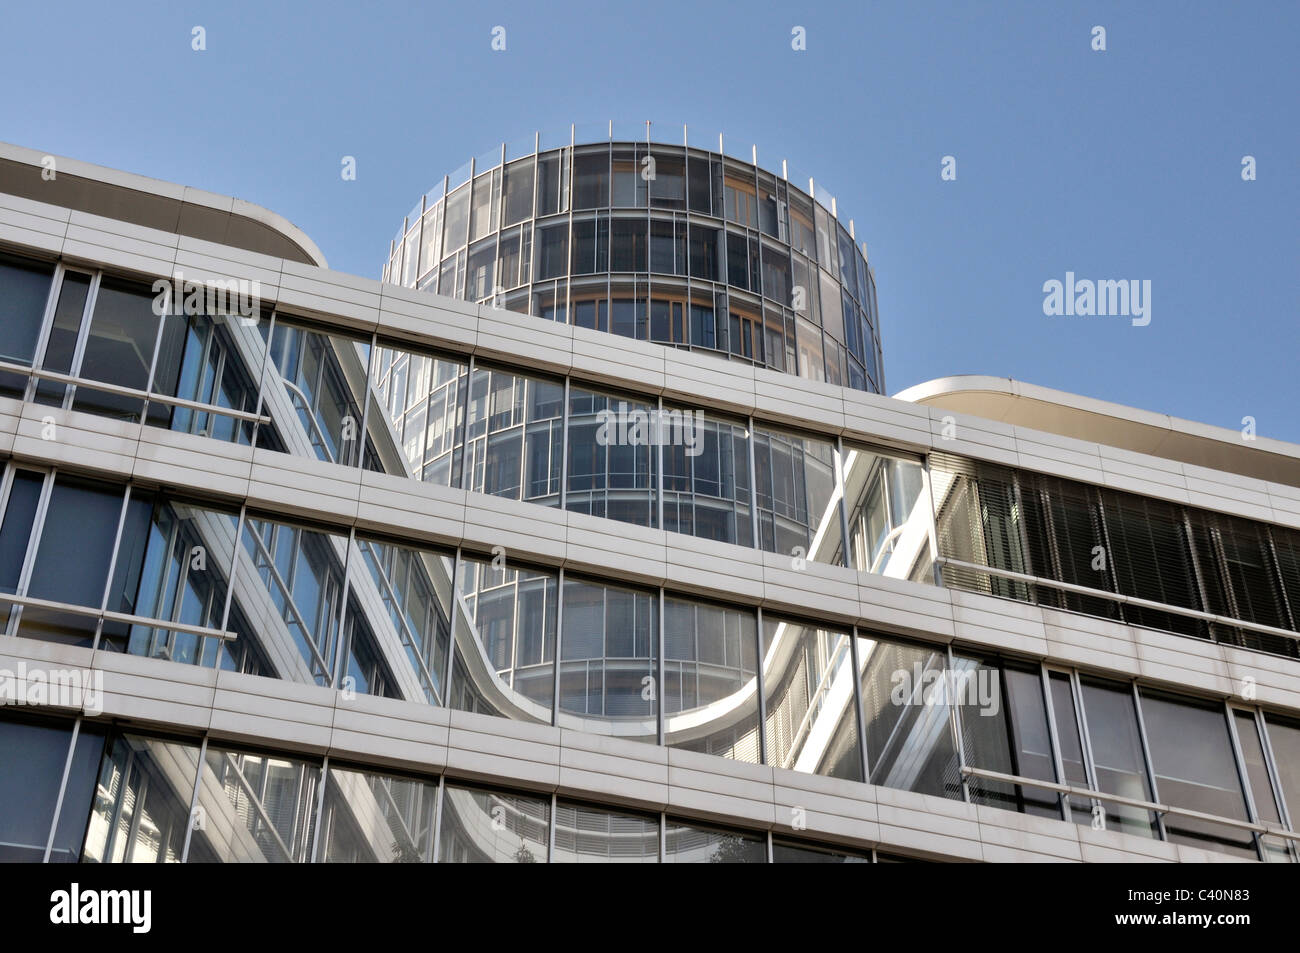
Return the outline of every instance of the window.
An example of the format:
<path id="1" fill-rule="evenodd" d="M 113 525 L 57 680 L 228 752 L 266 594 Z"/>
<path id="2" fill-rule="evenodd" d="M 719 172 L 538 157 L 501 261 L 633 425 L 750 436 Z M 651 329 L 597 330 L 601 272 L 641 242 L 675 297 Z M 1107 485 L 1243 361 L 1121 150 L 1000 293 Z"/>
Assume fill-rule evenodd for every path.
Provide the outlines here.
<path id="1" fill-rule="evenodd" d="M 610 270 L 616 272 L 645 272 L 648 267 L 647 257 L 648 251 L 646 232 L 646 223 L 644 218 L 630 219 L 615 218 L 612 223 L 612 242 L 610 256 Z"/>
<path id="2" fill-rule="evenodd" d="M 759 428 L 754 432 L 755 478 L 759 515 L 759 547 L 765 551 L 802 556 L 833 565 L 841 564 L 842 538 L 838 506 L 832 503 L 834 484 L 834 448 L 827 442 Z"/>
<path id="3" fill-rule="evenodd" d="M 551 723 L 554 691 L 554 666 L 559 578 L 554 573 L 505 565 L 497 566 L 491 561 L 465 556 L 461 560 L 459 588 L 474 638 L 472 644 L 457 645 L 458 654 L 478 650 L 479 657 L 465 660 L 456 670 L 474 683 L 468 692 L 458 692 L 460 704 L 473 699 L 473 710 L 544 724 Z"/>
<path id="4" fill-rule="evenodd" d="M 762 280 L 764 296 L 785 305 L 792 304 L 791 270 L 789 256 L 786 250 L 775 248 L 765 243 L 762 246 Z"/>
<path id="5" fill-rule="evenodd" d="M 466 464 L 469 468 L 467 490 L 547 505 L 558 505 L 560 461 L 562 440 L 563 384 L 520 376 L 479 366 L 473 376 L 466 419 Z"/>
<path id="6" fill-rule="evenodd" d="M 682 275 L 687 274 L 686 234 L 687 230 L 685 222 L 662 219 L 652 219 L 650 223 L 650 270 L 661 274 Z"/>
<path id="7" fill-rule="evenodd" d="M 746 426 L 684 408 L 666 407 L 661 422 L 660 437 L 663 442 L 665 528 L 671 531 L 752 547 L 748 437 Z"/>
<path id="8" fill-rule="evenodd" d="M 27 594 L 34 597 L 98 609 L 102 603 L 123 501 L 122 489 L 107 484 L 70 478 L 60 474 L 54 484 L 44 521 Z M 92 645 L 97 623 L 93 617 L 34 607 L 22 608 L 19 635 L 85 646 Z"/>
<path id="9" fill-rule="evenodd" d="M 765 840 L 758 835 L 739 831 L 708 827 L 669 818 L 665 830 L 665 863 L 765 863 L 767 859 Z"/>
<path id="10" fill-rule="evenodd" d="M 664 684 L 665 744 L 752 763 L 760 763 L 757 679 L 757 621 L 753 611 L 734 609 L 677 597 L 664 598 Z"/>
<path id="11" fill-rule="evenodd" d="M 444 790 L 438 852 L 440 863 L 547 863 L 551 804 L 548 799 L 470 788 L 447 784 Z"/>
<path id="12" fill-rule="evenodd" d="M 498 216 L 501 200 L 501 169 L 496 169 L 478 176 L 474 179 L 470 223 L 470 242 L 478 241 L 497 229 L 499 222 Z"/>
<path id="13" fill-rule="evenodd" d="M 851 638 L 848 633 L 778 618 L 765 613 L 763 620 L 763 678 L 766 713 L 766 747 L 768 763 L 775 767 L 853 780 L 863 779 L 852 680 Z"/>
<path id="14" fill-rule="evenodd" d="M 533 213 L 534 178 L 534 158 L 527 158 L 506 164 L 504 171 L 502 224 L 508 226 L 516 224 L 532 217 Z"/>
<path id="15" fill-rule="evenodd" d="M 1091 746 L 1097 789 L 1102 792 L 1150 802 L 1151 794 L 1130 686 L 1093 679 L 1081 679 L 1082 699 Z M 1149 837 L 1155 836 L 1155 823 L 1151 812 L 1112 802 L 1101 802 L 1106 828 Z"/>
<path id="16" fill-rule="evenodd" d="M 15 470 L 4 512 L 3 522 L 0 526 L 0 593 L 12 595 L 17 593 L 39 498 L 45 475 L 33 471 Z M 0 634 L 6 631 L 13 604 L 0 601 Z"/>
<path id="17" fill-rule="evenodd" d="M 821 847 L 806 843 L 796 843 L 774 838 L 773 843 L 773 863 L 871 863 L 870 855 L 845 852 L 837 848 Z"/>
<path id="18" fill-rule="evenodd" d="M 652 207 L 663 208 L 686 209 L 686 178 L 685 159 L 680 155 L 671 154 L 658 150 L 653 153 L 655 174 L 650 183 L 650 203 Z"/>
<path id="19" fill-rule="evenodd" d="M 556 803 L 553 863 L 657 863 L 659 858 L 659 818 L 560 800 Z"/>
<path id="20" fill-rule="evenodd" d="M 0 361 L 30 366 L 33 362 L 50 290 L 54 266 L 43 262 L 0 254 Z M 4 372 L 0 377 L 0 396 L 21 397 L 25 389 L 26 380 Z"/>
<path id="21" fill-rule="evenodd" d="M 80 330 L 92 280 L 89 275 L 66 271 L 58 296 L 54 317 L 41 364 L 42 369 L 62 374 L 71 374 Z M 36 399 L 40 403 L 61 407 L 66 393 L 66 384 L 43 381 L 37 384 Z"/>
<path id="22" fill-rule="evenodd" d="M 534 268 L 535 280 L 543 280 L 561 277 L 567 274 L 568 262 L 568 241 L 569 225 L 567 221 L 541 226 L 536 228 L 536 260 Z"/>
<path id="23" fill-rule="evenodd" d="M 301 432 L 286 434 L 289 452 L 354 467 L 361 461 L 361 436 L 362 408 L 355 398 L 352 381 L 365 381 L 369 373 L 370 343 L 282 320 L 278 317 L 271 343 L 268 374 L 278 373 L 281 386 L 275 395 L 268 394 L 266 404 L 271 413 L 289 421 L 296 415 Z"/>
<path id="24" fill-rule="evenodd" d="M 6 713 L 0 717 L 0 761 L 7 769 L 0 772 L 0 841 L 0 862 L 40 862 L 45 855 L 72 738 L 72 722 L 40 721 L 14 718 Z M 99 729 L 84 723 L 79 733 L 51 856 L 52 862 L 75 862 L 79 855 L 103 739 Z M 14 765 L 22 765 L 22 770 L 12 770 Z"/>
<path id="25" fill-rule="evenodd" d="M 716 281 L 720 279 L 719 241 L 722 233 L 719 229 L 692 222 L 689 229 L 689 238 L 690 274 L 694 278 Z"/>
<path id="26" fill-rule="evenodd" d="M 573 206 L 575 210 L 606 207 L 610 205 L 609 194 L 610 159 L 608 147 L 601 147 L 599 151 L 575 152 L 573 162 Z"/>
<path id="27" fill-rule="evenodd" d="M 429 782 L 364 771 L 343 769 L 331 766 L 325 784 L 325 798 L 321 824 L 319 857 L 326 863 L 428 863 L 433 861 L 435 812 L 438 788 Z"/>
<path id="28" fill-rule="evenodd" d="M 657 744 L 658 678 L 658 594 L 566 577 L 563 589 L 564 606 L 560 651 L 561 664 L 558 725 L 592 733 L 617 736 L 632 740 Z"/>
<path id="29" fill-rule="evenodd" d="M 442 244 L 444 257 L 464 246 L 467 242 L 470 211 L 470 186 L 467 184 L 455 190 L 446 198 L 443 240 Z"/>
<path id="30" fill-rule="evenodd" d="M 147 388 L 161 319 L 153 310 L 153 294 L 149 286 L 106 278 L 101 283 L 95 299 L 94 312 L 80 367 L 80 377 L 143 391 Z M 96 390 L 84 386 L 77 389 L 73 408 L 136 421 L 140 418 L 142 407 L 140 399 Z M 173 318 L 167 323 L 175 328 L 180 319 Z M 167 408 L 159 408 L 159 413 L 166 415 Z"/>
<path id="31" fill-rule="evenodd" d="M 209 745 L 203 765 L 197 807 L 206 813 L 206 826 L 194 829 L 187 861 L 233 863 L 249 862 L 298 863 L 310 862 L 315 827 L 320 769 L 316 764 L 284 756 L 243 752 Z"/>
<path id="32" fill-rule="evenodd" d="M 649 439 L 650 405 L 584 389 L 571 384 L 567 504 L 568 510 L 648 526 L 658 525 L 655 494 L 657 454 Z"/>
<path id="33" fill-rule="evenodd" d="M 951 728 L 951 700 L 946 682 L 947 656 L 942 648 L 911 644 L 860 634 L 857 640 L 858 664 L 861 670 L 861 696 L 870 783 L 958 800 L 963 797 L 957 754 Z"/>
<path id="34" fill-rule="evenodd" d="M 191 816 L 191 802 L 199 758 L 198 745 L 153 739 L 131 734 L 116 734 L 104 752 L 81 860 L 85 862 L 114 863 L 180 863 Z M 201 857 L 192 849 L 192 860 L 208 860 L 212 857 Z"/>
<path id="35" fill-rule="evenodd" d="M 954 656 L 953 693 L 958 706 L 966 764 L 1001 773 L 1053 782 L 1056 778 L 1040 670 L 1014 663 L 1001 664 L 961 653 Z M 968 783 L 972 801 L 1039 816 L 1060 818 L 1061 814 L 1057 796 L 1050 791 L 1031 786 L 1014 785 L 972 776 Z"/>
<path id="36" fill-rule="evenodd" d="M 929 573 L 920 571 L 929 567 L 930 504 L 924 493 L 924 473 L 920 463 L 879 454 L 867 448 L 846 445 L 843 468 L 852 565 L 858 570 L 920 581 L 934 581 Z"/>
<path id="37" fill-rule="evenodd" d="M 470 301 L 479 301 L 493 296 L 495 291 L 494 276 L 494 268 L 497 251 L 495 238 L 488 238 L 469 249 L 467 260 L 467 268 L 464 298 Z"/>
<path id="38" fill-rule="evenodd" d="M 1248 820 L 1245 800 L 1229 733 L 1229 726 L 1223 705 L 1142 690 L 1141 694 L 1142 716 L 1149 745 L 1157 792 L 1160 802 L 1204 813 L 1241 820 Z M 1169 814 L 1163 818 L 1168 840 L 1255 859 L 1258 855 L 1250 832 Z"/>
<path id="39" fill-rule="evenodd" d="M 376 629 L 376 639 L 401 646 L 411 673 L 421 686 L 426 702 L 445 705 L 447 655 L 451 630 L 452 601 L 450 591 L 452 564 L 449 556 L 426 550 L 419 550 L 358 536 L 357 548 L 382 611 L 369 611 L 365 616 Z M 361 572 L 353 569 L 353 587 L 364 591 Z"/>

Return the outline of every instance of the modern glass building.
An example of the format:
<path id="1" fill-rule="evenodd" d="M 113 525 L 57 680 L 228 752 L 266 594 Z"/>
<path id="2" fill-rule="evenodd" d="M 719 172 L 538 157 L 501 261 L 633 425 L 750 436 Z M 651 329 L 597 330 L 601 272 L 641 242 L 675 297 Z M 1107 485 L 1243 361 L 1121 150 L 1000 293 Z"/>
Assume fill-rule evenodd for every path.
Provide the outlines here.
<path id="1" fill-rule="evenodd" d="M 275 214 L 239 201 L 60 158 L 57 181 L 42 179 L 42 153 L 0 144 L 0 860 L 17 861 L 742 862 L 1296 860 L 1300 823 L 1300 448 L 998 378 L 948 378 L 883 397 L 871 271 L 831 200 L 706 146 L 614 137 L 503 150 L 420 203 L 391 253 L 386 282 L 332 272 L 310 239 Z M 816 275 L 816 311 L 785 301 L 799 274 Z M 538 253 L 539 232 L 564 232 L 563 253 Z M 718 270 L 695 274 L 695 247 L 711 248 Z"/>

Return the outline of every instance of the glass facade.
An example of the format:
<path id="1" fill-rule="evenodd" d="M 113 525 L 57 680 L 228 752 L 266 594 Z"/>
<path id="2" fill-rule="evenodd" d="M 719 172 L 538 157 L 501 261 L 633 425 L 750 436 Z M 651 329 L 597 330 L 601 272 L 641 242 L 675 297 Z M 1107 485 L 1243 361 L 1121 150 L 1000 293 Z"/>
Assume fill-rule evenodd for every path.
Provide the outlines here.
<path id="1" fill-rule="evenodd" d="M 646 127 L 646 141 L 576 141 L 559 148 L 536 148 L 507 162 L 504 146 L 497 158 L 473 164 L 473 175 L 449 177 L 422 200 L 394 240 L 382 275 L 386 281 L 602 331 L 706 352 L 865 391 L 884 392 L 874 277 L 848 226 L 837 220 L 835 201 L 719 151 L 684 146 L 684 129 Z"/>

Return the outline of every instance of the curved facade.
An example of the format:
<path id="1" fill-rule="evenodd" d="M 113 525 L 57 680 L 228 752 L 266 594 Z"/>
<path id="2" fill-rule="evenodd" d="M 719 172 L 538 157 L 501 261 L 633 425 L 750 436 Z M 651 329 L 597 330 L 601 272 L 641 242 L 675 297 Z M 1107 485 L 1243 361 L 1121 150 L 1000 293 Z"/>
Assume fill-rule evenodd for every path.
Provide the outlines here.
<path id="1" fill-rule="evenodd" d="M 572 127 L 561 144 L 537 135 L 524 147 L 507 145 L 446 177 L 411 211 L 391 245 L 384 281 L 634 338 L 720 354 L 804 377 L 876 393 L 885 392 L 874 279 L 851 222 L 838 219 L 836 200 L 809 180 L 807 192 L 786 177 L 758 167 L 755 147 L 748 161 L 723 153 L 720 135 L 715 148 L 699 148 L 682 127 L 646 124 L 626 139 L 612 123 L 603 138 L 583 137 Z"/>

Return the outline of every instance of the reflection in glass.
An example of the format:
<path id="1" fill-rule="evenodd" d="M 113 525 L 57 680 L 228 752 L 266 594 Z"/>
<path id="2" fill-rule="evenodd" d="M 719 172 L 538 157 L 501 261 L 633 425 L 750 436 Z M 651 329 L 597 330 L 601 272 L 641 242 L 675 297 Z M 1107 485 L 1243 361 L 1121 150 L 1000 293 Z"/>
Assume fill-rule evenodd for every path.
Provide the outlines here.
<path id="1" fill-rule="evenodd" d="M 773 838 L 773 863 L 871 863 L 870 855 L 863 855 L 817 846 L 807 843 L 796 843 Z"/>
<path id="2" fill-rule="evenodd" d="M 568 578 L 564 585 L 564 606 L 561 645 L 559 725 L 593 733 L 611 735 L 654 744 L 658 739 L 658 599 L 657 594 Z"/>
<path id="3" fill-rule="evenodd" d="M 562 863 L 657 863 L 659 858 L 659 819 L 584 804 L 559 800 L 556 805 L 554 854 L 551 862 Z"/>
<path id="4" fill-rule="evenodd" d="M 571 511 L 653 527 L 657 525 L 655 486 L 658 455 L 651 439 L 651 417 L 658 409 L 648 404 L 591 391 L 570 384 L 567 508 Z"/>
<path id="5" fill-rule="evenodd" d="M 117 735 L 104 752 L 82 855 L 83 862 L 124 863 L 176 863 L 181 862 L 199 756 L 199 746 L 132 735 Z M 216 859 L 201 855 L 203 847 L 191 850 L 190 859 L 199 861 Z"/>
<path id="6" fill-rule="evenodd" d="M 753 546 L 750 498 L 748 431 L 744 425 L 681 408 L 666 407 L 661 418 L 660 437 L 663 443 L 664 489 L 664 528 L 670 531 L 747 546 Z"/>
<path id="7" fill-rule="evenodd" d="M 1131 688 L 1124 684 L 1087 678 L 1081 679 L 1082 699 L 1098 788 L 1102 792 L 1145 801 L 1152 800 Z M 1156 836 L 1155 817 L 1150 811 L 1112 802 L 1102 801 L 1106 828 L 1148 837 Z"/>
<path id="8" fill-rule="evenodd" d="M 846 445 L 843 466 L 852 565 L 858 570 L 918 581 L 933 581 L 928 569 L 931 517 L 929 500 L 923 493 L 923 470 L 920 463 L 877 454 L 865 448 Z"/>
<path id="9" fill-rule="evenodd" d="M 766 551 L 805 557 L 838 566 L 842 555 L 842 536 L 834 473 L 834 449 L 830 442 L 757 428 L 754 434 L 755 477 L 757 492 L 760 548 Z"/>
<path id="10" fill-rule="evenodd" d="M 467 788 L 449 784 L 444 789 L 439 836 L 438 859 L 439 863 L 546 863 L 548 859 L 548 834 L 550 818 L 550 799 Z"/>
<path id="11" fill-rule="evenodd" d="M 433 859 L 434 824 L 437 795 L 437 784 L 376 773 L 331 767 L 328 774 L 322 818 L 320 858 L 327 863 L 428 863 Z"/>
<path id="12" fill-rule="evenodd" d="M 244 753 L 208 745 L 195 808 L 201 812 L 204 822 L 193 831 L 187 862 L 310 862 L 321 769 L 316 765 L 283 756 Z"/>
<path id="13" fill-rule="evenodd" d="M 482 711 L 515 719 L 550 724 L 554 691 L 554 659 L 557 617 L 558 575 L 544 571 L 519 568 L 464 556 L 460 567 L 459 592 L 473 638 L 457 641 L 456 690 L 454 704 L 467 710 Z"/>
<path id="14" fill-rule="evenodd" d="M 699 826 L 669 818 L 665 830 L 665 863 L 766 863 L 766 842 L 761 837 L 745 832 Z"/>
<path id="15" fill-rule="evenodd" d="M 957 753 L 951 727 L 952 692 L 947 676 L 947 658 L 945 650 L 876 637 L 858 636 L 858 663 L 861 668 L 861 690 L 870 783 L 960 800 L 962 792 Z"/>
<path id="16" fill-rule="evenodd" d="M 781 768 L 862 781 L 862 773 L 852 676 L 850 637 L 844 632 L 824 629 L 765 615 L 763 621 L 763 678 L 766 713 L 766 747 L 768 763 Z"/>
<path id="17" fill-rule="evenodd" d="M 758 688 L 756 673 L 757 622 L 755 613 L 674 597 L 664 598 L 664 703 L 666 744 L 752 763 L 760 762 Z"/>

